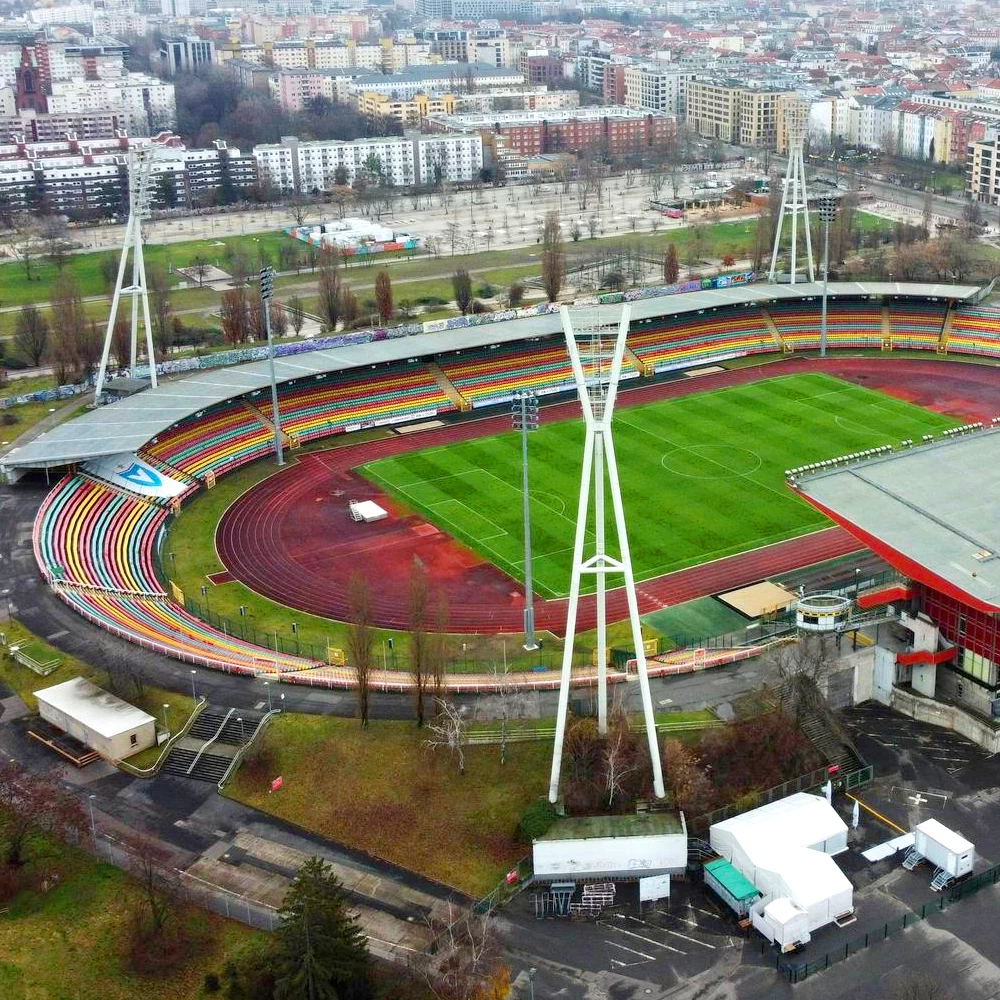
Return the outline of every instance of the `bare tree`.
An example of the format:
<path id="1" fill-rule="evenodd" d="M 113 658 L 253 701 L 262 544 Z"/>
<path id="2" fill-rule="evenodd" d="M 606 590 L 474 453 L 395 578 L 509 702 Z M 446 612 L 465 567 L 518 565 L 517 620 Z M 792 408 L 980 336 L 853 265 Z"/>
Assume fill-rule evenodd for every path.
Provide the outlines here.
<path id="1" fill-rule="evenodd" d="M 70 244 L 67 234 L 66 225 L 60 217 L 54 216 L 46 216 L 39 222 L 39 236 L 45 248 L 45 253 L 50 262 L 54 264 L 61 273 L 63 269 L 70 250 Z"/>
<path id="2" fill-rule="evenodd" d="M 427 985 L 438 1000 L 465 1000 L 506 996 L 509 992 L 509 971 L 502 965 L 494 927 L 494 919 L 490 913 L 477 913 L 471 908 L 456 912 L 455 904 L 449 903 L 447 913 L 441 920 L 431 923 L 432 930 L 437 932 L 434 953 L 427 957 L 423 970 Z"/>
<path id="3" fill-rule="evenodd" d="M 305 315 L 302 299 L 296 294 L 291 296 L 287 301 L 286 306 L 289 321 L 296 336 L 299 336 L 304 325 Z"/>
<path id="4" fill-rule="evenodd" d="M 770 655 L 780 678 L 780 707 L 790 712 L 797 721 L 806 713 L 821 705 L 823 701 L 821 686 L 829 672 L 835 654 L 831 647 L 832 641 L 829 636 L 815 634 L 804 636 L 796 642 L 780 646 Z"/>
<path id="5" fill-rule="evenodd" d="M 369 712 L 370 679 L 373 666 L 374 631 L 372 625 L 373 612 L 371 588 L 367 577 L 355 571 L 348 580 L 348 602 L 350 621 L 347 631 L 347 642 L 351 668 L 354 674 L 360 719 L 363 728 L 367 727 Z"/>
<path id="6" fill-rule="evenodd" d="M 665 284 L 670 285 L 676 284 L 679 279 L 679 263 L 675 244 L 672 241 L 668 246 L 664 259 L 663 272 L 663 276 Z"/>
<path id="7" fill-rule="evenodd" d="M 173 311 L 170 296 L 169 278 L 164 268 L 155 265 L 148 268 L 147 277 L 155 349 L 160 357 L 164 357 L 168 352 L 172 342 L 173 326 L 172 327 Z"/>
<path id="8" fill-rule="evenodd" d="M 380 323 L 385 325 L 393 318 L 393 296 L 390 276 L 387 270 L 384 268 L 379 271 L 375 281 L 375 299 Z"/>
<path id="9" fill-rule="evenodd" d="M 563 247 L 561 229 L 558 212 L 550 211 L 545 216 L 542 239 L 543 243 L 541 266 L 542 283 L 549 301 L 553 302 L 557 301 L 565 275 L 565 252 Z"/>
<path id="10" fill-rule="evenodd" d="M 127 837 L 126 842 L 133 859 L 133 873 L 137 879 L 138 902 L 133 915 L 137 926 L 138 936 L 146 940 L 160 936 L 175 913 L 179 887 L 171 869 L 167 852 L 149 837 L 143 834 Z"/>
<path id="11" fill-rule="evenodd" d="M 341 276 L 339 255 L 335 252 L 325 252 L 323 256 L 319 271 L 318 286 L 320 312 L 327 326 L 330 333 L 335 333 L 342 316 L 343 302 L 343 285 Z"/>
<path id="12" fill-rule="evenodd" d="M 928 974 L 912 972 L 906 972 L 901 976 L 888 993 L 884 994 L 886 1000 L 951 1000 L 954 995 L 939 980 Z"/>
<path id="13" fill-rule="evenodd" d="M 285 307 L 279 302 L 273 299 L 269 301 L 269 310 L 271 330 L 274 337 L 280 338 L 286 336 L 288 327 L 288 317 Z"/>
<path id="14" fill-rule="evenodd" d="M 460 707 L 444 698 L 435 698 L 434 704 L 438 712 L 427 728 L 431 735 L 424 741 L 430 748 L 444 747 L 456 755 L 460 774 L 465 773 L 465 760 L 464 745 L 466 741 L 468 709 L 464 706 Z"/>
<path id="15" fill-rule="evenodd" d="M 131 360 L 131 327 L 129 319 L 123 314 L 119 313 L 114 322 L 112 333 L 112 345 L 111 350 L 117 364 L 121 368 L 129 367 Z"/>
<path id="16" fill-rule="evenodd" d="M 477 715 L 483 718 L 500 720 L 500 764 L 505 765 L 510 721 L 526 718 L 528 705 L 521 686 L 515 683 L 508 662 L 505 657 L 502 666 L 494 662 L 492 667 L 493 679 L 493 694 L 477 699 Z"/>
<path id="17" fill-rule="evenodd" d="M 32 304 L 22 306 L 17 317 L 13 340 L 15 349 L 20 357 L 32 367 L 38 366 L 46 352 L 49 339 L 49 323 L 43 314 Z"/>
<path id="18" fill-rule="evenodd" d="M 238 287 L 227 291 L 223 294 L 220 309 L 220 320 L 224 340 L 231 345 L 242 343 L 247 339 L 249 322 L 247 296 L 244 288 Z"/>
<path id="19" fill-rule="evenodd" d="M 613 808 L 617 799 L 627 793 L 627 782 L 639 769 L 634 738 L 630 731 L 627 715 L 619 706 L 613 714 L 604 746 L 604 770 L 606 801 L 608 809 Z"/>
<path id="20" fill-rule="evenodd" d="M 204 277 L 208 273 L 210 266 L 208 261 L 203 255 L 199 254 L 194 259 L 192 265 L 192 269 L 198 281 L 199 287 L 203 286 Z"/>
<path id="21" fill-rule="evenodd" d="M 17 239 L 16 250 L 25 272 L 26 279 L 30 282 L 33 278 L 32 270 L 33 265 L 39 254 L 39 244 L 37 223 L 29 213 L 19 213 L 13 217 L 13 226 Z"/>
<path id="22" fill-rule="evenodd" d="M 51 356 L 57 382 L 62 385 L 79 370 L 78 346 L 84 335 L 86 319 L 78 285 L 70 275 L 64 272 L 55 280 L 51 294 L 51 301 L 54 335 L 51 342 Z"/>
<path id="23" fill-rule="evenodd" d="M 456 304 L 463 316 L 467 315 L 472 303 L 472 292 L 471 279 L 467 271 L 463 268 L 459 268 L 452 276 L 452 285 Z"/>

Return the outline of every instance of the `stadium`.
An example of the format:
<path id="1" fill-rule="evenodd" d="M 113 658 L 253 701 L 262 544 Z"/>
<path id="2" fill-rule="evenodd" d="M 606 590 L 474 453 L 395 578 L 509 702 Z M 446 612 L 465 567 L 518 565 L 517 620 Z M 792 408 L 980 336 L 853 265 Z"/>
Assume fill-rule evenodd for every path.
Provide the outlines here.
<path id="1" fill-rule="evenodd" d="M 546 401 L 530 448 L 537 628 L 559 636 L 565 625 L 572 520 L 567 517 L 578 479 L 579 411 L 558 313 L 536 312 L 500 321 L 314 350 L 275 360 L 286 468 L 264 478 L 220 513 L 214 542 L 225 571 L 201 590 L 236 581 L 286 608 L 341 622 L 349 618 L 347 578 L 358 567 L 374 582 L 374 625 L 406 630 L 406 584 L 415 559 L 448 598 L 447 632 L 513 634 L 520 630 L 523 610 L 519 446 L 509 427 L 512 395 L 528 389 Z M 765 580 L 769 575 L 859 551 L 861 542 L 785 487 L 785 470 L 838 455 L 940 434 L 966 421 L 988 421 L 1000 411 L 1000 389 L 990 366 L 957 362 L 1000 358 L 1000 309 L 982 304 L 989 287 L 887 283 L 830 283 L 828 357 L 819 359 L 821 285 L 745 284 L 677 294 L 649 294 L 633 300 L 621 399 L 615 421 L 642 613 Z M 351 686 L 350 667 L 228 623 L 221 628 L 196 617 L 197 603 L 172 582 L 164 551 L 173 520 L 224 476 L 253 462 L 274 464 L 267 363 L 254 362 L 181 376 L 68 421 L 5 456 L 7 480 L 44 476 L 52 485 L 34 521 L 33 545 L 40 572 L 64 603 L 101 628 L 180 660 L 230 672 L 327 687 Z M 375 499 L 391 516 L 359 526 L 348 517 L 351 501 Z M 489 688 L 489 677 L 459 673 L 447 679 L 452 690 Z M 408 685 L 406 672 L 383 669 L 372 686 L 396 691 Z M 557 672 L 535 670 L 521 677 L 536 687 L 558 687 Z M 617 323 L 619 295 L 601 304 L 602 324 Z M 665 655 L 650 663 L 651 674 L 675 671 L 678 660 Z M 593 627 L 593 600 L 583 597 L 580 627 Z M 610 595 L 610 618 L 625 617 L 624 597 Z"/>

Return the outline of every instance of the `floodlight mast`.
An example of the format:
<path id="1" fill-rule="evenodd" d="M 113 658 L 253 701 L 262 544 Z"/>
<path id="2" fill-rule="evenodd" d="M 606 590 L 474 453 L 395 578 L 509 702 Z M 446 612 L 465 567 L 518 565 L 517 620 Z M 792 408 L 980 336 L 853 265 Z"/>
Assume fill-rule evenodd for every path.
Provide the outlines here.
<path id="1" fill-rule="evenodd" d="M 789 214 L 791 221 L 791 234 L 789 282 L 794 285 L 798 279 L 798 219 L 802 216 L 806 250 L 806 275 L 809 282 L 815 282 L 815 274 L 809 222 L 808 195 L 803 153 L 808 123 L 809 107 L 806 102 L 797 99 L 784 109 L 784 121 L 789 149 L 785 175 L 782 184 L 782 195 L 768 278 L 773 284 L 777 279 L 777 266 L 785 217 Z"/>
<path id="2" fill-rule="evenodd" d="M 108 364 L 120 299 L 124 295 L 131 296 L 130 341 L 130 374 L 135 377 L 137 364 L 138 320 L 138 308 L 141 301 L 151 388 L 157 388 L 156 366 L 143 249 L 142 221 L 150 215 L 150 176 L 155 147 L 151 144 L 130 148 L 128 157 L 129 210 L 110 313 L 95 388 L 95 401 L 99 403 L 105 384 Z M 130 250 L 132 255 L 132 275 L 130 284 L 125 285 L 125 274 Z"/>
<path id="3" fill-rule="evenodd" d="M 282 437 L 274 361 L 274 347 L 272 335 L 270 313 L 270 301 L 273 297 L 274 269 L 266 265 L 259 272 L 259 287 L 263 320 L 266 336 L 268 351 L 270 388 L 272 407 L 272 419 L 276 460 L 278 466 L 284 466 Z"/>
<path id="4" fill-rule="evenodd" d="M 594 574 L 597 582 L 597 671 L 598 727 L 601 734 L 607 732 L 607 685 L 606 576 L 609 572 L 623 575 L 656 796 L 664 797 L 664 786 L 632 567 L 611 426 L 630 317 L 630 304 L 623 307 L 616 335 L 602 330 L 599 313 L 578 316 L 579 333 L 575 329 L 567 306 L 561 306 L 562 324 L 586 427 L 573 557 L 549 793 L 550 802 L 557 802 L 572 669 L 572 661 L 582 574 Z M 609 556 L 605 550 L 605 519 L 604 500 L 606 488 L 610 494 L 620 557 Z M 583 558 L 591 491 L 594 495 L 594 555 Z"/>

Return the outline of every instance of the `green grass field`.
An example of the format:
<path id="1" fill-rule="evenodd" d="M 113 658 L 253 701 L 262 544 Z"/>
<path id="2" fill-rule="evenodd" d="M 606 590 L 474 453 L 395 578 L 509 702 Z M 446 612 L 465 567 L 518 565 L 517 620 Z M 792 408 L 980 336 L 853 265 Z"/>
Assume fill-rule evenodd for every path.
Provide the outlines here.
<path id="1" fill-rule="evenodd" d="M 822 515 L 795 497 L 783 484 L 786 468 L 943 430 L 957 422 L 886 395 L 817 373 L 785 377 L 619 410 L 615 418 L 615 441 L 636 579 L 641 580 L 820 529 L 828 523 Z M 523 576 L 519 436 L 509 433 L 404 455 L 364 465 L 361 471 L 397 499 L 517 578 Z M 562 596 L 568 588 L 583 437 L 582 422 L 571 420 L 542 427 L 530 440 L 534 585 L 548 597 Z"/>

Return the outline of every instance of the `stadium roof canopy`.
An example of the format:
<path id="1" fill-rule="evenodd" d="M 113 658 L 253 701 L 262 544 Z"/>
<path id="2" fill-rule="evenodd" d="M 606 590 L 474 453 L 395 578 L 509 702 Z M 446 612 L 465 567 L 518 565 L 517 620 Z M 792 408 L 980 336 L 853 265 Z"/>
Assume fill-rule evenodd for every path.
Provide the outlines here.
<path id="1" fill-rule="evenodd" d="M 182 377 L 164 380 L 156 390 L 149 390 L 92 411 L 60 425 L 0 458 L 0 467 L 21 468 L 57 467 L 106 455 L 133 452 L 179 421 L 233 397 L 266 390 L 270 380 L 267 360 L 197 372 Z M 299 354 L 275 359 L 276 378 L 284 382 L 361 368 L 553 335 L 561 332 L 561 319 L 557 312 L 537 316 Z M 822 294 L 821 283 L 770 284 L 762 283 L 640 299 L 631 303 L 633 322 L 769 301 L 815 298 Z M 956 302 L 973 299 L 981 290 L 971 285 L 845 282 L 829 284 L 831 297 L 867 297 L 936 298 Z M 601 323 L 617 323 L 621 305 L 601 306 Z"/>
<path id="2" fill-rule="evenodd" d="M 912 579 L 988 613 L 1000 613 L 1000 428 L 973 432 L 799 478 L 794 486 L 802 496 Z"/>

